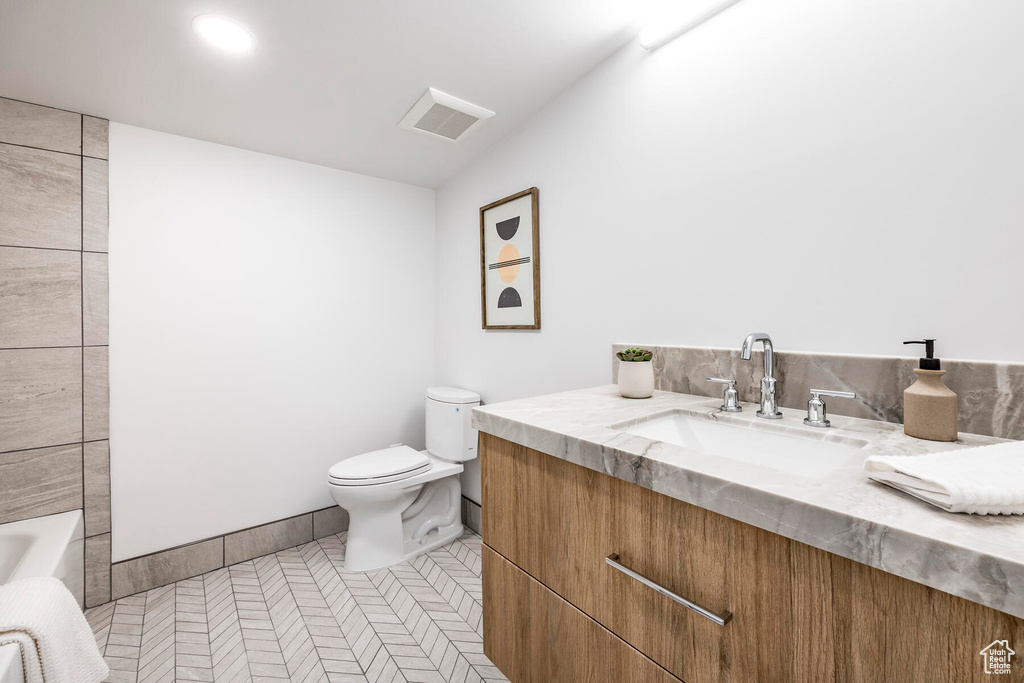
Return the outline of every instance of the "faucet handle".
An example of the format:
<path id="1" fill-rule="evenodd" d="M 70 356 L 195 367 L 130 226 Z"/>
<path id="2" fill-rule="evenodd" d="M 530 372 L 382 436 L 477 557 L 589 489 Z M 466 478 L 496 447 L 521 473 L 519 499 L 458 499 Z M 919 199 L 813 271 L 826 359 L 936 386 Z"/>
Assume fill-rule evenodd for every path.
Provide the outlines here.
<path id="1" fill-rule="evenodd" d="M 723 399 L 723 404 L 720 409 L 724 412 L 741 412 L 743 407 L 739 406 L 738 395 L 736 388 L 736 380 L 734 379 L 708 377 L 705 381 L 728 385 L 724 392 Z"/>
<path id="2" fill-rule="evenodd" d="M 803 423 L 809 426 L 826 428 L 830 426 L 830 422 L 827 418 L 825 403 L 820 396 L 844 398 L 856 398 L 856 394 L 852 392 L 815 389 L 810 390 L 811 397 L 807 405 L 808 414 Z"/>

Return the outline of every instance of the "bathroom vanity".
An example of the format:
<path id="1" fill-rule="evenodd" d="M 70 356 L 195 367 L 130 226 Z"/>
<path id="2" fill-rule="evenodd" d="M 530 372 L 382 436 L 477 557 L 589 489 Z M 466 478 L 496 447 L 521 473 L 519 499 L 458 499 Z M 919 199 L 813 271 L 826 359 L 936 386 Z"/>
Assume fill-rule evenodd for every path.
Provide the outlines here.
<path id="1" fill-rule="evenodd" d="M 838 416 L 828 431 L 802 425 L 803 412 L 782 408 L 783 420 L 756 420 L 754 405 L 735 415 L 720 412 L 721 400 L 659 391 L 645 402 L 622 399 L 613 385 L 487 406 L 474 411 L 474 425 L 482 431 L 484 652 L 513 683 L 570 681 L 661 682 L 833 680 L 942 681 L 989 680 L 980 651 L 997 639 L 1024 648 L 1024 518 L 952 515 L 871 481 L 859 470 L 867 455 L 922 453 L 999 442 L 995 438 L 966 435 L 951 445 L 906 438 L 900 425 Z M 1004 680 L 1024 679 L 1024 660 L 1009 675 Z"/>

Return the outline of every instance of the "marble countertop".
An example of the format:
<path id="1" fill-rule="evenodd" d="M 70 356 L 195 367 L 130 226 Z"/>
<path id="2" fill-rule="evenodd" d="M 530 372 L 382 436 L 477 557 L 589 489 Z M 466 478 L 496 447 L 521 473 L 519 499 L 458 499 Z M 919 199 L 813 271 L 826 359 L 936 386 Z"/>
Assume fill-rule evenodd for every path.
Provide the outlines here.
<path id="1" fill-rule="evenodd" d="M 719 410 L 721 399 L 658 391 L 649 400 L 622 399 L 615 384 L 586 389 L 506 402 L 473 409 L 473 426 L 484 432 L 781 535 L 1013 615 L 1024 619 L 1024 516 L 981 516 L 947 513 L 917 499 L 867 479 L 860 466 L 868 455 L 916 455 L 1002 442 L 997 438 L 962 434 L 956 443 L 925 442 L 905 436 L 900 424 L 829 415 L 833 425 L 828 431 L 803 425 L 804 411 L 782 408 L 783 420 L 769 421 L 755 418 L 756 406 L 744 403 L 742 413 L 726 414 Z M 867 445 L 825 477 L 804 477 L 772 468 L 769 461 L 762 466 L 656 441 L 621 431 L 627 427 L 677 412 L 754 429 L 787 432 L 815 439 Z"/>

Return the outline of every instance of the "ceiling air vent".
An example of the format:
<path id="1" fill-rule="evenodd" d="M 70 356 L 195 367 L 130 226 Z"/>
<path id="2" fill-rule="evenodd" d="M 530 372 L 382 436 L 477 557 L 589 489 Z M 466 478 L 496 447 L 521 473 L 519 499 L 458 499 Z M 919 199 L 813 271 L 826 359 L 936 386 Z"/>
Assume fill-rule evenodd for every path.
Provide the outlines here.
<path id="1" fill-rule="evenodd" d="M 399 127 L 456 142 L 474 129 L 482 120 L 492 117 L 494 112 L 446 94 L 430 87 L 399 123 Z"/>

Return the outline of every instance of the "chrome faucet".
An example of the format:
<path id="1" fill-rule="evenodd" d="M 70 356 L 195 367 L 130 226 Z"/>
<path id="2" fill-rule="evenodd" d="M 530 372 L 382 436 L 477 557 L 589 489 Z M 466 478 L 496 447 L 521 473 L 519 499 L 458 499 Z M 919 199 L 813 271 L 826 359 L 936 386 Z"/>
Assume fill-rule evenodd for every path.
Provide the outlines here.
<path id="1" fill-rule="evenodd" d="M 757 342 L 762 342 L 764 350 L 764 376 L 761 381 L 760 409 L 756 414 L 759 418 L 772 419 L 780 419 L 784 416 L 778 411 L 778 401 L 776 393 L 777 380 L 773 376 L 773 348 L 770 336 L 765 333 L 750 333 L 743 342 L 741 353 L 741 360 L 750 360 L 752 346 Z"/>

